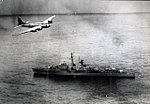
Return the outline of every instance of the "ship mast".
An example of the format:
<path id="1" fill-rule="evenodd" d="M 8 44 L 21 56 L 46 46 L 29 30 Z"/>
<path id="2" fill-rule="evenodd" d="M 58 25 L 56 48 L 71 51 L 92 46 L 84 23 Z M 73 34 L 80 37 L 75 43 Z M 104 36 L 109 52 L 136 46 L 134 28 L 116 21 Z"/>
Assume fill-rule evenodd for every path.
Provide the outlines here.
<path id="1" fill-rule="evenodd" d="M 71 60 L 72 68 L 74 65 L 73 53 L 71 53 Z"/>

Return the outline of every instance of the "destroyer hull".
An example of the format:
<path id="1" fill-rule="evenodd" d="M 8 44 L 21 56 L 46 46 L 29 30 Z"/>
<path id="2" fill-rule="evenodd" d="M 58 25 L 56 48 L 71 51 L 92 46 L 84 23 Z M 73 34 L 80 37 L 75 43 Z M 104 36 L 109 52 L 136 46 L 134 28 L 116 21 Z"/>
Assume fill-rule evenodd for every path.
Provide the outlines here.
<path id="1" fill-rule="evenodd" d="M 49 71 L 37 69 L 33 68 L 34 73 L 37 74 L 49 75 L 64 76 L 68 76 L 79 77 L 83 77 L 81 76 L 86 77 L 113 77 L 128 78 L 135 78 L 135 73 L 118 73 L 104 72 L 70 72 L 58 70 L 53 70 Z"/>

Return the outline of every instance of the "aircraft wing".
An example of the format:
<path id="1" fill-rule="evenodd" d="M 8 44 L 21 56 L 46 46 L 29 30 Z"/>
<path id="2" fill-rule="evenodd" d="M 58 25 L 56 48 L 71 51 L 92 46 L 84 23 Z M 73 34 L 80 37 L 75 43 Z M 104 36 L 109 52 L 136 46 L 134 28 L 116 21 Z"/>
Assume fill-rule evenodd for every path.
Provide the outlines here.
<path id="1" fill-rule="evenodd" d="M 30 32 L 37 32 L 35 31 L 40 30 L 38 29 L 43 27 L 39 26 L 35 26 L 35 27 L 28 29 L 17 34 L 13 34 L 12 36 L 17 36 Z"/>
<path id="2" fill-rule="evenodd" d="M 55 15 L 50 17 L 49 18 L 42 22 L 43 23 L 47 23 L 48 25 L 49 21 L 52 21 L 55 17 Z"/>

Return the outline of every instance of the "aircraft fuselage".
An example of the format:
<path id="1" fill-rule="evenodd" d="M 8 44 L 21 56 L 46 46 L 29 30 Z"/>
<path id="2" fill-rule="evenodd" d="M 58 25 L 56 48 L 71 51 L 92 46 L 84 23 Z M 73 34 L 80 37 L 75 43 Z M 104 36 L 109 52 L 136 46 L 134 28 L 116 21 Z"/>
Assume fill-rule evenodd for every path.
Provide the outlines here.
<path id="1" fill-rule="evenodd" d="M 39 25 L 40 24 L 29 23 L 25 23 L 27 24 L 22 24 L 22 27 L 27 27 L 31 28 Z"/>
<path id="2" fill-rule="evenodd" d="M 39 24 L 35 23 L 37 24 L 31 23 L 25 23 L 27 24 L 22 24 L 22 27 L 27 27 L 31 28 L 37 26 L 41 26 L 43 28 L 47 28 L 51 26 L 48 22 L 48 24 L 46 23 L 37 23 Z"/>

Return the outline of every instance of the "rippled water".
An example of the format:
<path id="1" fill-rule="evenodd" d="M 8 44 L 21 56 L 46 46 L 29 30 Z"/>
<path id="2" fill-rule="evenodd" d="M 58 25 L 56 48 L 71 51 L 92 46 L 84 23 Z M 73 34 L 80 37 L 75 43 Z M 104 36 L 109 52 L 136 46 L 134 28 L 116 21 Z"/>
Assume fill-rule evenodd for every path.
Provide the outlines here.
<path id="1" fill-rule="evenodd" d="M 12 37 L 12 35 L 26 29 L 27 28 L 13 28 L 17 23 L 17 16 L 1 16 L 0 19 L 0 103 L 7 104 L 77 104 L 75 103 L 84 104 L 150 104 L 150 74 L 149 70 L 150 66 L 150 47 L 149 49 L 150 41 L 150 37 L 149 35 L 150 31 L 149 26 L 150 28 L 150 14 L 119 14 L 117 15 L 57 15 L 51 28 L 45 29 L 36 33 L 28 33 L 21 36 L 16 37 Z M 82 57 L 88 63 L 98 65 L 109 65 L 113 67 L 120 67 L 131 68 L 141 73 L 136 79 L 108 79 L 104 78 L 94 79 L 74 79 L 50 78 L 40 77 L 34 76 L 31 68 L 35 66 L 41 66 L 51 64 L 58 64 L 63 61 L 70 62 L 70 52 L 74 52 L 75 58 L 77 62 L 78 56 Z M 50 15 L 41 15 L 37 16 L 22 16 L 23 20 L 40 21 L 46 18 Z"/>

